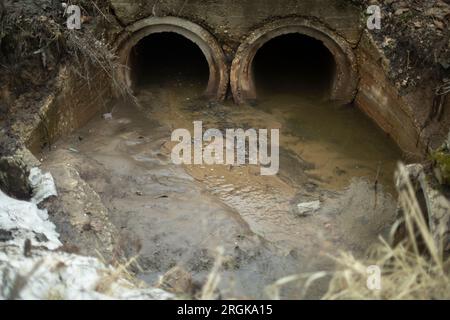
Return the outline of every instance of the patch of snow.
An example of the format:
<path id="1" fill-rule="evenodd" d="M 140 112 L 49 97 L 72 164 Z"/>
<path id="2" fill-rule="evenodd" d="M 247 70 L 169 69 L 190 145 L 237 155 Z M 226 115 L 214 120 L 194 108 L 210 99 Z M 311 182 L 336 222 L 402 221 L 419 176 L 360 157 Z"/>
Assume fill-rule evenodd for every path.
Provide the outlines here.
<path id="1" fill-rule="evenodd" d="M 17 200 L 10 197 L 5 194 L 0 190 L 0 229 L 11 232 L 13 238 L 5 243 L 15 245 L 22 247 L 26 239 L 30 239 L 33 245 L 40 246 L 44 246 L 51 250 L 55 249 L 61 246 L 61 242 L 59 240 L 59 235 L 56 231 L 56 227 L 49 219 L 47 211 L 39 209 L 35 203 Z"/>
<path id="2" fill-rule="evenodd" d="M 152 288 L 139 288 L 121 275 L 112 266 L 107 266 L 95 258 L 82 256 L 60 252 L 45 252 L 41 250 L 34 250 L 31 257 L 24 257 L 21 251 L 16 248 L 11 248 L 5 251 L 0 251 L 0 278 L 2 282 L 0 289 L 0 299 L 61 299 L 78 300 L 123 299 L 137 300 L 141 299 L 152 300 L 163 300 L 174 299 L 173 295 L 160 289 Z"/>
<path id="3" fill-rule="evenodd" d="M 50 251 L 58 248 L 62 245 L 55 226 L 49 219 L 47 210 L 38 209 L 37 204 L 50 196 L 57 195 L 53 179 L 50 174 L 44 174 L 38 169 L 31 169 L 29 180 L 32 186 L 34 195 L 31 202 L 17 200 L 10 197 L 0 190 L 0 299 L 61 299 L 84 300 L 113 299 L 154 300 L 166 300 L 175 298 L 172 294 L 160 289 L 139 286 L 130 280 L 121 271 L 103 263 L 97 258 L 81 256 L 57 251 Z M 24 243 L 28 238 L 31 242 L 31 247 L 27 248 L 27 253 L 25 257 Z"/>
<path id="4" fill-rule="evenodd" d="M 33 196 L 31 202 L 38 204 L 44 200 L 52 196 L 57 196 L 57 193 L 54 181 L 52 175 L 48 173 L 43 174 L 39 168 L 33 168 L 30 170 L 29 181 L 33 191 Z"/>

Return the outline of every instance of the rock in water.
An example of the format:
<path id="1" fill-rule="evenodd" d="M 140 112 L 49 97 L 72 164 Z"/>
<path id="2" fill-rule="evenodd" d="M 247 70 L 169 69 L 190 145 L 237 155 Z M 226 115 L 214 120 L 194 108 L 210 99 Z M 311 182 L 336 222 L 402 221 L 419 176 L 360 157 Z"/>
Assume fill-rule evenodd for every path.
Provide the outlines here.
<path id="1" fill-rule="evenodd" d="M 186 271 L 182 268 L 177 266 L 168 271 L 160 280 L 158 287 L 162 289 L 171 293 L 180 294 L 190 295 L 193 291 L 193 283 L 191 274 Z"/>
<path id="2" fill-rule="evenodd" d="M 320 209 L 320 201 L 318 200 L 316 201 L 299 203 L 297 206 L 298 212 L 299 215 L 304 216 L 310 215 L 316 212 Z"/>

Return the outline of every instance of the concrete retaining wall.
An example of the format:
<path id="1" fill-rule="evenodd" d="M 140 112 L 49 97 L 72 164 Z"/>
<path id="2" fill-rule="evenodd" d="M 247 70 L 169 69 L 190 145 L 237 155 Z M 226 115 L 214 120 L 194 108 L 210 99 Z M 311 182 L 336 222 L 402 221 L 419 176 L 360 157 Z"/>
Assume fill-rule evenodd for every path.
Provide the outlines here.
<path id="1" fill-rule="evenodd" d="M 351 5 L 346 0 L 253 0 L 249 1 L 229 0 L 169 0 L 165 1 L 155 0 L 110 0 L 115 14 L 122 25 L 123 31 L 121 36 L 132 37 L 133 33 L 130 28 L 153 17 L 164 17 L 169 16 L 178 17 L 198 25 L 217 40 L 218 50 L 223 50 L 226 67 L 228 72 L 239 48 L 254 32 L 283 19 L 305 19 L 325 27 L 327 32 L 344 41 L 351 52 L 351 56 L 357 57 L 351 83 L 357 84 L 354 96 L 357 105 L 397 142 L 401 149 L 415 158 L 420 158 L 425 149 L 419 135 L 420 130 L 416 118 L 417 113 L 408 100 L 400 96 L 396 88 L 387 77 L 389 63 L 364 31 L 365 25 L 361 10 Z M 91 82 L 91 87 L 84 82 L 77 83 L 71 78 L 66 79 L 61 92 L 55 96 L 46 109 L 45 121 L 30 135 L 29 144 L 32 150 L 39 150 L 45 141 L 53 142 L 59 137 L 84 124 L 104 107 L 103 97 L 111 96 L 108 85 L 109 79 L 100 73 L 97 80 Z M 225 93 L 223 86 L 219 86 L 217 97 L 223 97 Z"/>
<path id="2" fill-rule="evenodd" d="M 50 144 L 54 143 L 57 139 L 68 134 L 74 130 L 86 124 L 92 117 L 108 110 L 108 103 L 113 95 L 112 91 L 111 80 L 104 72 L 97 69 L 91 69 L 91 78 L 89 82 L 63 69 L 60 74 L 58 86 L 60 90 L 48 98 L 46 104 L 41 108 L 40 121 L 27 136 L 25 140 L 28 148 L 35 154 Z"/>
<path id="3" fill-rule="evenodd" d="M 360 18 L 360 10 L 349 4 L 347 0 L 244 0 L 187 0 L 110 0 L 116 15 L 124 25 L 129 25 L 141 19 L 151 16 L 171 16 L 184 17 L 202 26 L 216 36 L 221 43 L 236 50 L 243 39 L 253 30 L 279 17 L 296 16 L 309 16 L 316 17 L 350 42 L 354 44 L 358 42 L 361 29 Z"/>
<path id="4" fill-rule="evenodd" d="M 403 151 L 413 158 L 420 158 L 424 149 L 418 135 L 420 131 L 415 121 L 415 117 L 411 108 L 399 94 L 396 88 L 387 77 L 388 62 L 383 55 L 378 49 L 372 40 L 369 33 L 365 32 L 356 51 L 357 56 L 360 81 L 355 101 L 357 106 L 376 122 L 384 131 L 390 135 Z"/>

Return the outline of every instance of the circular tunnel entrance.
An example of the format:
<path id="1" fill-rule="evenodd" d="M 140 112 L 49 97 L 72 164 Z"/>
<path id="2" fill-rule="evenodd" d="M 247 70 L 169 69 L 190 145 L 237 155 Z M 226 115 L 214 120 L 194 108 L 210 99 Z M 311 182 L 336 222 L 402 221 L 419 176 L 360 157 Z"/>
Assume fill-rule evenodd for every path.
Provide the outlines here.
<path id="1" fill-rule="evenodd" d="M 279 93 L 287 93 L 316 98 L 329 96 L 331 91 L 336 70 L 336 66 L 333 55 L 320 41 L 302 34 L 294 33 L 279 36 L 269 41 L 260 48 L 256 54 L 252 64 L 252 69 L 257 96 L 261 97 Z"/>
<path id="2" fill-rule="evenodd" d="M 130 76 L 134 87 L 163 87 L 167 88 L 188 87 L 193 89 L 195 94 L 201 95 L 207 89 L 209 78 L 209 68 L 208 63 L 201 49 L 193 42 L 181 35 L 171 32 L 166 32 L 152 34 L 140 40 L 132 49 L 130 53 Z"/>
<path id="3" fill-rule="evenodd" d="M 236 103 L 241 104 L 257 99 L 260 92 L 269 92 L 274 90 L 307 92 L 322 95 L 326 95 L 328 99 L 344 104 L 352 102 L 355 96 L 358 78 L 357 73 L 356 60 L 351 46 L 342 38 L 317 21 L 304 18 L 287 18 L 272 22 L 252 32 L 250 36 L 244 41 L 238 49 L 232 64 L 230 81 L 234 99 Z"/>
<path id="4" fill-rule="evenodd" d="M 229 76 L 225 56 L 219 43 L 208 31 L 196 24 L 186 20 L 175 17 L 150 17 L 139 21 L 127 27 L 125 31 L 119 36 L 117 42 L 118 52 L 122 67 L 118 71 L 118 79 L 132 89 L 140 85 L 144 85 L 156 80 L 164 84 L 173 80 L 175 69 L 179 66 L 178 76 L 193 77 L 206 83 L 206 88 L 203 93 L 208 99 L 220 101 L 225 99 L 229 82 Z"/>

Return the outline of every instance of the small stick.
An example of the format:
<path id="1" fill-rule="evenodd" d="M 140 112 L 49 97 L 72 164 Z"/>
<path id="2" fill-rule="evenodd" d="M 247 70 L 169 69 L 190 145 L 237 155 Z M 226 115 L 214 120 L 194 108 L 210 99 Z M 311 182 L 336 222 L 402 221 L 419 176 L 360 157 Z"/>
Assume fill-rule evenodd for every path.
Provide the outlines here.
<path id="1" fill-rule="evenodd" d="M 381 162 L 379 162 L 376 176 L 374 184 L 374 198 L 375 196 L 374 203 L 374 208 L 378 207 L 377 206 L 377 197 L 378 189 L 379 179 L 381 168 Z"/>

